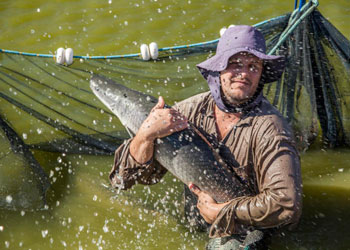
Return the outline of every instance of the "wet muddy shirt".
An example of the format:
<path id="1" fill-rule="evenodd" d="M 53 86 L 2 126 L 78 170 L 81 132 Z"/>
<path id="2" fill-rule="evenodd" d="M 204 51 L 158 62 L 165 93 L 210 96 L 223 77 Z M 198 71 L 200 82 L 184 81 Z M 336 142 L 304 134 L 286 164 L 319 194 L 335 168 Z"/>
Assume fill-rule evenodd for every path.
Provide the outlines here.
<path id="1" fill-rule="evenodd" d="M 299 156 L 294 143 L 291 129 L 278 111 L 263 97 L 256 100 L 255 106 L 248 112 L 242 115 L 240 119 L 225 136 L 222 140 L 218 141 L 214 112 L 215 103 L 209 91 L 182 101 L 173 107 L 187 117 L 218 151 L 232 171 L 236 172 L 249 187 L 252 192 L 251 196 L 244 196 L 233 199 L 220 212 L 210 229 L 209 237 L 222 237 L 234 234 L 246 233 L 250 228 L 257 228 L 261 229 L 278 227 L 288 225 L 292 226 L 297 223 L 301 214 L 301 198 L 302 194 Z M 155 161 L 144 164 L 138 164 L 129 153 L 130 139 L 116 150 L 114 166 L 110 174 L 110 180 L 113 186 L 125 189 L 129 188 L 136 183 L 149 184 L 157 183 L 163 177 L 167 170 Z"/>

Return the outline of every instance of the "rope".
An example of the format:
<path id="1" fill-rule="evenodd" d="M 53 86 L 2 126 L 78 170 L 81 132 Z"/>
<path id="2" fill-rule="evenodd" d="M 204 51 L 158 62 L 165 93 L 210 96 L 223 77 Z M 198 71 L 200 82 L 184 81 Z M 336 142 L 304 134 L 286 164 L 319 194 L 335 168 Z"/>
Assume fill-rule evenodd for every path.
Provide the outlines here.
<path id="1" fill-rule="evenodd" d="M 305 0 L 300 0 L 299 7 L 299 11 L 300 11 L 302 7 L 305 3 Z M 295 0 L 294 9 L 294 11 L 297 7 L 298 0 Z"/>
<path id="2" fill-rule="evenodd" d="M 304 19 L 319 5 L 318 0 L 311 0 L 301 8 L 301 10 L 296 12 L 304 13 L 300 16 L 295 14 L 296 11 L 292 14 L 291 19 L 292 20 L 286 29 L 281 35 L 279 40 L 277 43 L 271 50 L 268 54 L 271 55 L 275 53 L 275 52 L 278 48 L 287 38 Z"/>
<path id="3" fill-rule="evenodd" d="M 305 3 L 305 0 L 300 0 L 299 8 L 299 12 L 300 11 L 302 7 Z"/>
<path id="4" fill-rule="evenodd" d="M 131 54 L 118 55 L 102 56 L 83 56 L 77 55 L 73 56 L 73 58 L 82 59 L 112 59 L 125 58 L 140 57 L 141 53 L 135 53 Z M 219 38 L 214 40 L 203 42 L 185 45 L 183 45 L 168 47 L 160 48 L 159 51 L 166 51 L 182 49 L 197 47 L 213 44 L 217 43 L 219 40 Z M 31 53 L 25 52 L 21 52 L 12 50 L 0 49 L 0 52 L 10 54 L 22 55 L 27 56 L 32 56 L 48 58 L 56 58 L 56 55 L 48 54 Z M 258 23 L 254 25 L 253 26 L 257 28 L 266 23 L 272 21 L 280 19 L 284 17 L 284 15 L 278 17 L 272 18 Z"/>
<path id="5" fill-rule="evenodd" d="M 304 0 L 300 0 L 299 9 L 294 11 L 291 16 L 291 20 L 287 28 L 281 35 L 279 40 L 273 49 L 269 53 L 269 55 L 273 54 L 277 49 L 287 38 L 294 30 L 299 24 L 302 21 L 319 5 L 318 0 L 310 0 L 306 5 Z M 76 55 L 72 58 L 83 59 L 112 59 L 125 58 L 140 57 L 141 53 L 135 53 L 131 54 L 118 55 L 102 56 L 84 56 Z M 216 39 L 210 41 L 178 46 L 160 48 L 158 51 L 166 51 L 183 49 L 213 44 L 217 43 L 220 39 Z M 4 53 L 20 55 L 41 57 L 48 58 L 56 58 L 57 55 L 22 52 L 12 50 L 0 49 L 0 52 Z M 280 16 L 278 17 L 272 18 L 261 22 L 254 25 L 253 26 L 257 28 L 262 25 L 268 22 L 279 19 L 285 16 Z M 297 5 L 298 0 L 295 0 L 295 10 Z"/>

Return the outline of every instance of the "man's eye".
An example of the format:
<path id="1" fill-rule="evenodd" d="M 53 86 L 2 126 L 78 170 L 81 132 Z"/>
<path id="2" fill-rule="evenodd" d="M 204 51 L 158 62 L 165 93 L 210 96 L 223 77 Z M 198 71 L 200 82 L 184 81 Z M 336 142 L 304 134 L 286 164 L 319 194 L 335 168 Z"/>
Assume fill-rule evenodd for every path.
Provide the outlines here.
<path id="1" fill-rule="evenodd" d="M 253 72 L 257 72 L 258 71 L 258 67 L 255 65 L 251 65 L 249 68 L 250 71 Z"/>
<path id="2" fill-rule="evenodd" d="M 237 65 L 237 62 L 233 61 L 229 61 L 228 65 L 231 66 Z"/>

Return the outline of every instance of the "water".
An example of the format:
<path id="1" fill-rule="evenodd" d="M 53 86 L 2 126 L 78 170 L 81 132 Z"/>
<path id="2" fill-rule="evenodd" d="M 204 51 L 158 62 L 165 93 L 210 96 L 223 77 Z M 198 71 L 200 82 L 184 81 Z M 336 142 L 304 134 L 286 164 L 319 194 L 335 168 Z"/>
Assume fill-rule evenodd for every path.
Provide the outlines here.
<path id="1" fill-rule="evenodd" d="M 0 249 L 203 249 L 207 240 L 206 234 L 191 231 L 183 220 L 181 203 L 182 191 L 182 184 L 168 174 L 160 184 L 149 187 L 137 186 L 126 192 L 113 192 L 107 188 L 107 176 L 114 158 L 105 156 L 66 155 L 36 151 L 35 155 L 50 176 L 52 186 L 48 193 L 48 206 L 46 210 L 37 211 L 17 210 L 19 211 L 0 210 Z M 24 0 L 10 1 L 2 0 L 0 4 L 1 19 L 0 24 L 1 35 L 0 40 L 1 48 L 40 53 L 53 53 L 59 47 L 72 47 L 76 55 L 107 55 L 133 53 L 138 52 L 141 44 L 156 41 L 160 47 L 186 44 L 210 40 L 218 38 L 220 28 L 232 24 L 253 24 L 288 12 L 294 7 L 294 1 L 281 1 L 273 0 L 262 3 L 256 0 L 236 1 L 179 1 L 118 1 L 114 0 L 98 1 L 28 1 Z M 349 149 L 325 150 L 315 148 L 301 155 L 304 190 L 304 208 L 301 223 L 297 230 L 275 239 L 272 244 L 272 249 L 349 249 L 350 241 L 346 231 L 350 220 L 350 170 Z M 155 94 L 159 92 L 171 101 L 180 100 L 198 92 L 203 83 L 193 84 L 185 81 L 181 82 L 156 83 L 151 80 L 147 88 L 131 83 L 131 87 L 148 90 Z M 327 0 L 320 3 L 320 10 L 346 37 L 350 38 L 350 2 L 345 0 L 335 2 Z M 189 62 L 184 60 L 170 65 L 185 75 L 187 68 L 193 69 L 195 62 Z M 156 79 L 158 72 L 146 72 L 148 77 Z M 41 128 L 36 128 L 35 133 L 42 133 Z M 170 67 L 166 63 L 160 67 Z"/>

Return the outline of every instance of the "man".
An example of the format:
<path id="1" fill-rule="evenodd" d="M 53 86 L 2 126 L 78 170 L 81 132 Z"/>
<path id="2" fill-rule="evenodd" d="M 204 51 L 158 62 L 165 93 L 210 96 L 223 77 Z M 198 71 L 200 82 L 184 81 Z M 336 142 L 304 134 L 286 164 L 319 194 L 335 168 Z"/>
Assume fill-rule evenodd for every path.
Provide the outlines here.
<path id="1" fill-rule="evenodd" d="M 219 205 L 211 196 L 192 184 L 188 186 L 198 199 L 197 207 L 204 220 L 211 225 L 209 235 L 212 239 L 208 248 L 233 249 L 250 245 L 243 240 L 253 230 L 265 231 L 284 226 L 293 226 L 298 222 L 301 212 L 301 202 L 302 194 L 299 155 L 295 147 L 291 130 L 286 122 L 277 110 L 263 97 L 262 90 L 265 83 L 272 82 L 280 78 L 284 69 L 284 57 L 266 55 L 265 41 L 261 33 L 253 27 L 241 25 L 229 28 L 220 39 L 217 48 L 216 55 L 197 66 L 209 85 L 210 92 L 202 93 L 181 102 L 171 109 L 164 109 L 164 101 L 162 96 L 140 128 L 135 137 L 127 141 L 116 151 L 115 162 L 110 178 L 113 185 L 123 184 L 127 189 L 137 182 L 145 184 L 157 183 L 167 170 L 152 161 L 155 139 L 163 137 L 180 130 L 187 128 L 189 120 L 204 135 L 231 168 L 252 190 L 252 195 L 239 197 Z M 260 243 L 252 243 L 256 248 Z M 194 200 L 188 195 L 189 201 Z"/>

